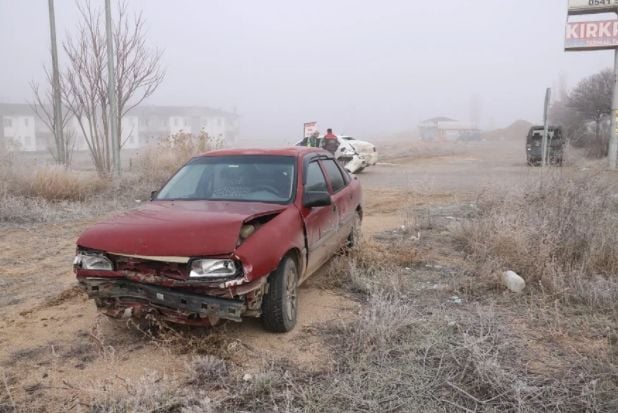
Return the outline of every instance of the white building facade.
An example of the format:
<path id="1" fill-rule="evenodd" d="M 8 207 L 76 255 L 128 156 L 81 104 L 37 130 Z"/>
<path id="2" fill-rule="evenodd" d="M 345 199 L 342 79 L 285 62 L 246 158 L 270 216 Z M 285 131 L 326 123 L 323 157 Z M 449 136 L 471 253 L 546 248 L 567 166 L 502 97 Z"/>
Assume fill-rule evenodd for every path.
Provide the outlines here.
<path id="1" fill-rule="evenodd" d="M 235 113 L 203 107 L 178 107 L 142 106 L 134 109 L 123 117 L 121 142 L 124 149 L 135 149 L 156 143 L 178 133 L 186 133 L 196 135 L 203 133 L 227 146 L 231 146 L 236 143 L 239 133 L 239 116 Z M 45 151 L 55 146 L 51 131 L 35 114 L 30 106 L 25 104 L 0 104 L 0 144 L 18 151 Z M 71 118 L 64 133 L 73 139 L 75 150 L 87 150 L 88 146 L 86 141 L 89 131 L 85 137 L 77 118 Z"/>
<path id="2" fill-rule="evenodd" d="M 36 133 L 36 117 L 30 108 L 25 104 L 26 110 L 22 110 L 21 105 L 8 105 L 5 110 L 5 114 L 1 115 L 0 128 L 0 138 L 4 140 L 4 145 L 12 149 L 20 151 L 33 151 L 37 150 Z"/>

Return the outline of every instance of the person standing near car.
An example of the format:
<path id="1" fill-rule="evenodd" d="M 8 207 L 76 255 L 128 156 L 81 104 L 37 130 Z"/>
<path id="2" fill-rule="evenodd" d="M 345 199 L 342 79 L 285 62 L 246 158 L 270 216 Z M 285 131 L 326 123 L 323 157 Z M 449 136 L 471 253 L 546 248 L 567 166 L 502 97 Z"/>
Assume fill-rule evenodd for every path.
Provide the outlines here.
<path id="1" fill-rule="evenodd" d="M 319 147 L 319 130 L 318 132 L 317 130 L 313 132 L 308 139 L 307 146 L 310 147 Z"/>
<path id="2" fill-rule="evenodd" d="M 327 134 L 324 136 L 322 146 L 324 149 L 330 152 L 334 155 L 337 150 L 339 146 L 339 142 L 337 136 L 333 133 L 331 128 L 327 128 Z"/>

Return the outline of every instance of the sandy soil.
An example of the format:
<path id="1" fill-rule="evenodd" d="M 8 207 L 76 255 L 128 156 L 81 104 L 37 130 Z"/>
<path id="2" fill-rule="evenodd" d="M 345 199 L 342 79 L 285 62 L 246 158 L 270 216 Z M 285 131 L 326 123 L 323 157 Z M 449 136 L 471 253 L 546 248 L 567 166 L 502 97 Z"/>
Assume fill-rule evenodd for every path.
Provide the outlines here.
<path id="1" fill-rule="evenodd" d="M 24 402 L 41 403 L 66 409 L 78 409 L 77 395 L 106 377 L 137 378 L 150 368 L 166 374 L 173 374 L 183 369 L 188 358 L 178 341 L 159 342 L 120 322 L 114 322 L 97 315 L 94 306 L 76 289 L 71 267 L 76 237 L 91 221 L 58 225 L 43 225 L 26 228 L 7 228 L 0 231 L 0 368 L 14 399 Z M 526 180 L 538 172 L 525 166 L 520 143 L 493 142 L 458 146 L 451 155 L 423 158 L 402 158 L 368 169 L 360 176 L 365 192 L 365 217 L 363 229 L 368 237 L 401 226 L 406 220 L 406 211 L 416 208 L 432 208 L 465 202 L 483 187 L 494 187 Z M 303 368 L 317 368 L 330 360 L 315 332 L 322 323 L 350 319 L 358 312 L 360 304 L 341 292 L 324 287 L 329 270 L 325 269 L 302 286 L 300 293 L 300 320 L 292 333 L 278 335 L 264 332 L 257 320 L 247 320 L 240 324 L 229 323 L 213 331 L 190 331 L 191 336 L 211 341 L 210 345 L 219 346 L 219 353 L 244 367 L 249 372 L 271 359 L 284 358 Z"/>

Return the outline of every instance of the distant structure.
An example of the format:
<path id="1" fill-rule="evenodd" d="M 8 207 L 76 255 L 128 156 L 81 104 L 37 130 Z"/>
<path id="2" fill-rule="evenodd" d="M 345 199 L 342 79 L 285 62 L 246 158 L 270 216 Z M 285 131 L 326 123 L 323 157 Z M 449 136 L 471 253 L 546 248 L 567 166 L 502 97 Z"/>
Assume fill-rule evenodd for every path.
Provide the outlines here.
<path id="1" fill-rule="evenodd" d="M 210 138 L 216 139 L 226 145 L 232 145 L 237 141 L 239 133 L 239 116 L 235 113 L 204 107 L 156 106 L 141 106 L 134 109 L 123 117 L 123 128 L 121 140 L 123 144 L 123 148 L 134 149 L 158 142 L 162 139 L 181 132 L 196 134 L 203 132 L 207 133 Z M 20 151 L 45 151 L 54 146 L 53 135 L 43 122 L 39 119 L 28 104 L 14 104 L 0 103 L 0 145 Z M 88 148 L 76 118 L 72 118 L 67 127 L 75 138 L 75 150 L 84 150 Z"/>
<path id="2" fill-rule="evenodd" d="M 471 122 L 464 122 L 445 117 L 435 117 L 421 122 L 418 127 L 421 139 L 425 141 L 462 141 L 477 140 L 481 139 L 481 131 L 476 125 Z"/>

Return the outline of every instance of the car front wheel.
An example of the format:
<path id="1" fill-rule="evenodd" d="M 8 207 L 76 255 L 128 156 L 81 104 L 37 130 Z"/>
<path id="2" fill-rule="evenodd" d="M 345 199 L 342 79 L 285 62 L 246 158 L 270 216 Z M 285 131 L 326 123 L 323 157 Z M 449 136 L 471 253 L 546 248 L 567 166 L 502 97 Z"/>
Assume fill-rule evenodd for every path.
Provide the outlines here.
<path id="1" fill-rule="evenodd" d="M 285 257 L 282 261 L 279 266 L 270 276 L 269 287 L 268 292 L 265 296 L 262 305 L 262 321 L 265 329 L 275 332 L 287 332 L 293 329 L 297 321 L 298 303 L 298 270 L 295 261 L 290 257 Z"/>

